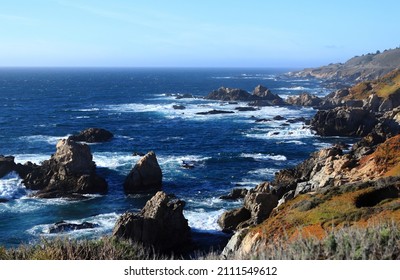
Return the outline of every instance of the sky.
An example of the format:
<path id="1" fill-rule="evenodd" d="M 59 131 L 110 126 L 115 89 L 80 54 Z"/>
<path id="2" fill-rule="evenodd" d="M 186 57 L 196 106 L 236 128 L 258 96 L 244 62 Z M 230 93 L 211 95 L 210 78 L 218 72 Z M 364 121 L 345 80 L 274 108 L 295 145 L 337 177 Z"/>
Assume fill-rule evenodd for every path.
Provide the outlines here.
<path id="1" fill-rule="evenodd" d="M 400 30 L 398 20 L 400 8 L 400 0 L 331 1 L 291 0 L 142 0 L 0 0 L 0 67 L 187 67 L 312 67 L 344 61 L 354 56 L 400 46 Z"/>

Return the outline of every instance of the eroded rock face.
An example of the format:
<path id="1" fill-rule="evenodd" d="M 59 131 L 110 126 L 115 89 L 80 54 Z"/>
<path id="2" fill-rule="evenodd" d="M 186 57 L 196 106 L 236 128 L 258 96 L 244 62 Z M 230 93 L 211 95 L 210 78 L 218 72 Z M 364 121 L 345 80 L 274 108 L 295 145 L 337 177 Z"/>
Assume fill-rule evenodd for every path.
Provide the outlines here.
<path id="1" fill-rule="evenodd" d="M 185 205 L 183 201 L 169 198 L 164 192 L 159 191 L 150 199 L 139 213 L 135 213 L 127 212 L 120 217 L 115 226 L 112 235 L 153 246 L 157 249 L 164 251 L 174 250 L 182 246 L 187 245 L 190 241 L 190 228 L 183 214 L 183 209 Z"/>
<path id="2" fill-rule="evenodd" d="M 56 146 L 56 153 L 52 155 L 50 159 L 45 161 L 40 165 L 33 164 L 29 162 L 23 165 L 17 165 L 16 169 L 18 173 L 23 180 L 23 184 L 28 188 L 34 190 L 38 190 L 35 196 L 43 198 L 66 197 L 77 197 L 78 194 L 107 193 L 107 182 L 101 177 L 96 174 L 96 168 L 95 164 L 92 160 L 92 155 L 89 147 L 85 144 L 81 144 L 69 139 L 63 139 L 58 142 Z"/>
<path id="3" fill-rule="evenodd" d="M 208 94 L 205 98 L 208 99 L 214 100 L 229 101 L 248 101 L 252 99 L 251 95 L 246 91 L 241 89 L 235 88 L 231 88 L 221 87 L 216 90 L 215 90 Z"/>
<path id="4" fill-rule="evenodd" d="M 311 121 L 311 125 L 312 129 L 316 131 L 319 135 L 326 136 L 364 136 L 371 132 L 377 122 L 375 115 L 361 108 L 355 108 L 339 107 L 330 110 L 322 111 L 318 111 Z"/>
<path id="5" fill-rule="evenodd" d="M 297 106 L 304 106 L 317 107 L 321 104 L 322 100 L 322 99 L 314 95 L 307 93 L 303 93 L 297 96 L 290 96 L 286 99 L 286 103 Z"/>
<path id="6" fill-rule="evenodd" d="M 162 186 L 162 172 L 157 160 L 155 153 L 151 151 L 139 160 L 134 167 L 130 172 L 126 178 L 124 184 L 124 188 L 126 193 L 133 193 L 148 192 L 153 191 L 160 190 Z"/>
<path id="7" fill-rule="evenodd" d="M 113 137 L 112 133 L 104 129 L 98 128 L 89 128 L 80 132 L 79 134 L 70 136 L 69 139 L 74 141 L 91 143 L 104 142 L 110 141 Z"/>

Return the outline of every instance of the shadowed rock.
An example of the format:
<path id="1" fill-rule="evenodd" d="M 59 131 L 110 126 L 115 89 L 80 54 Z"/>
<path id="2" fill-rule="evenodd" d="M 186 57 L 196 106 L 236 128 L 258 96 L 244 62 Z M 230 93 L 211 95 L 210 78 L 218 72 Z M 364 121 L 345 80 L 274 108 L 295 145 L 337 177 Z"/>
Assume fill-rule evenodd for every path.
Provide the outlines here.
<path id="1" fill-rule="evenodd" d="M 98 128 L 89 128 L 80 132 L 79 134 L 70 136 L 69 139 L 74 141 L 91 143 L 104 142 L 110 141 L 113 137 L 112 133 L 104 129 Z"/>

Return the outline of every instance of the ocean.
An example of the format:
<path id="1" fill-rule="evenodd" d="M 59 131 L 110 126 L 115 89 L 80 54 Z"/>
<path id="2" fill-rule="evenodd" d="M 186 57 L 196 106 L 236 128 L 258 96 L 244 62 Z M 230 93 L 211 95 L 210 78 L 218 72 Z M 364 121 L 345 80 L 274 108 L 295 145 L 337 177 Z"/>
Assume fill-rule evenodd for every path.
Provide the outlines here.
<path id="1" fill-rule="evenodd" d="M 57 236 L 72 238 L 97 238 L 110 233 L 118 217 L 126 211 L 139 211 L 151 195 L 125 195 L 122 185 L 125 177 L 140 157 L 132 154 L 155 151 L 163 173 L 163 190 L 176 196 L 186 202 L 184 213 L 192 229 L 194 241 L 207 246 L 216 246 L 229 236 L 221 232 L 217 224 L 217 219 L 225 210 L 240 206 L 242 201 L 224 201 L 218 198 L 236 187 L 251 188 L 263 181 L 270 180 L 278 170 L 293 166 L 308 157 L 310 153 L 322 147 L 330 146 L 337 138 L 322 138 L 316 135 L 302 122 L 291 123 L 286 120 L 302 117 L 309 118 L 316 112 L 311 108 L 284 106 L 263 107 L 256 111 L 236 111 L 236 107 L 245 105 L 203 99 L 209 92 L 222 86 L 246 89 L 249 93 L 260 83 L 282 98 L 307 91 L 322 97 L 329 92 L 318 80 L 291 78 L 281 75 L 294 69 L 260 69 L 124 68 L 119 69 L 103 68 L 1 68 L 0 73 L 0 155 L 14 155 L 17 163 L 33 162 L 38 163 L 49 158 L 54 153 L 57 141 L 90 127 L 99 127 L 111 131 L 115 137 L 108 143 L 89 144 L 97 167 L 97 172 L 107 180 L 110 189 L 106 195 L 93 195 L 84 200 L 74 201 L 63 199 L 41 199 L 30 197 L 31 191 L 25 189 L 17 175 L 12 173 L 0 179 L 0 197 L 9 201 L 0 204 L 0 246 L 11 247 L 34 242 L 43 237 L 56 236 L 49 233 L 50 226 L 59 221 L 96 223 L 99 227 L 63 233 Z M 207 115 L 197 115 L 214 109 L 235 111 L 235 114 Z M 184 161 L 193 164 L 194 168 L 186 169 L 181 166 Z M 185 109 L 174 109 L 172 105 L 182 105 Z M 272 121 L 255 122 L 260 118 Z M 285 119 L 272 120 L 279 115 Z"/>

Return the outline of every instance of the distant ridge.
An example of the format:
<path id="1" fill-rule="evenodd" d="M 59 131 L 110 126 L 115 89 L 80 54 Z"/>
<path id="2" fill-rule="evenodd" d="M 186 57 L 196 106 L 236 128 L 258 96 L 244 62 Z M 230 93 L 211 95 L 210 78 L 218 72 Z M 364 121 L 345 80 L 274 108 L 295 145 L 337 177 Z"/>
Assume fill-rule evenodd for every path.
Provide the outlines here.
<path id="1" fill-rule="evenodd" d="M 396 49 L 391 49 L 380 52 L 365 54 L 367 55 L 356 56 L 343 63 L 333 63 L 325 66 L 314 68 L 307 68 L 300 71 L 287 73 L 289 76 L 300 77 L 313 77 L 327 80 L 331 82 L 340 82 L 355 83 L 361 81 L 377 79 L 395 69 L 400 68 L 400 48 L 394 48 Z"/>

